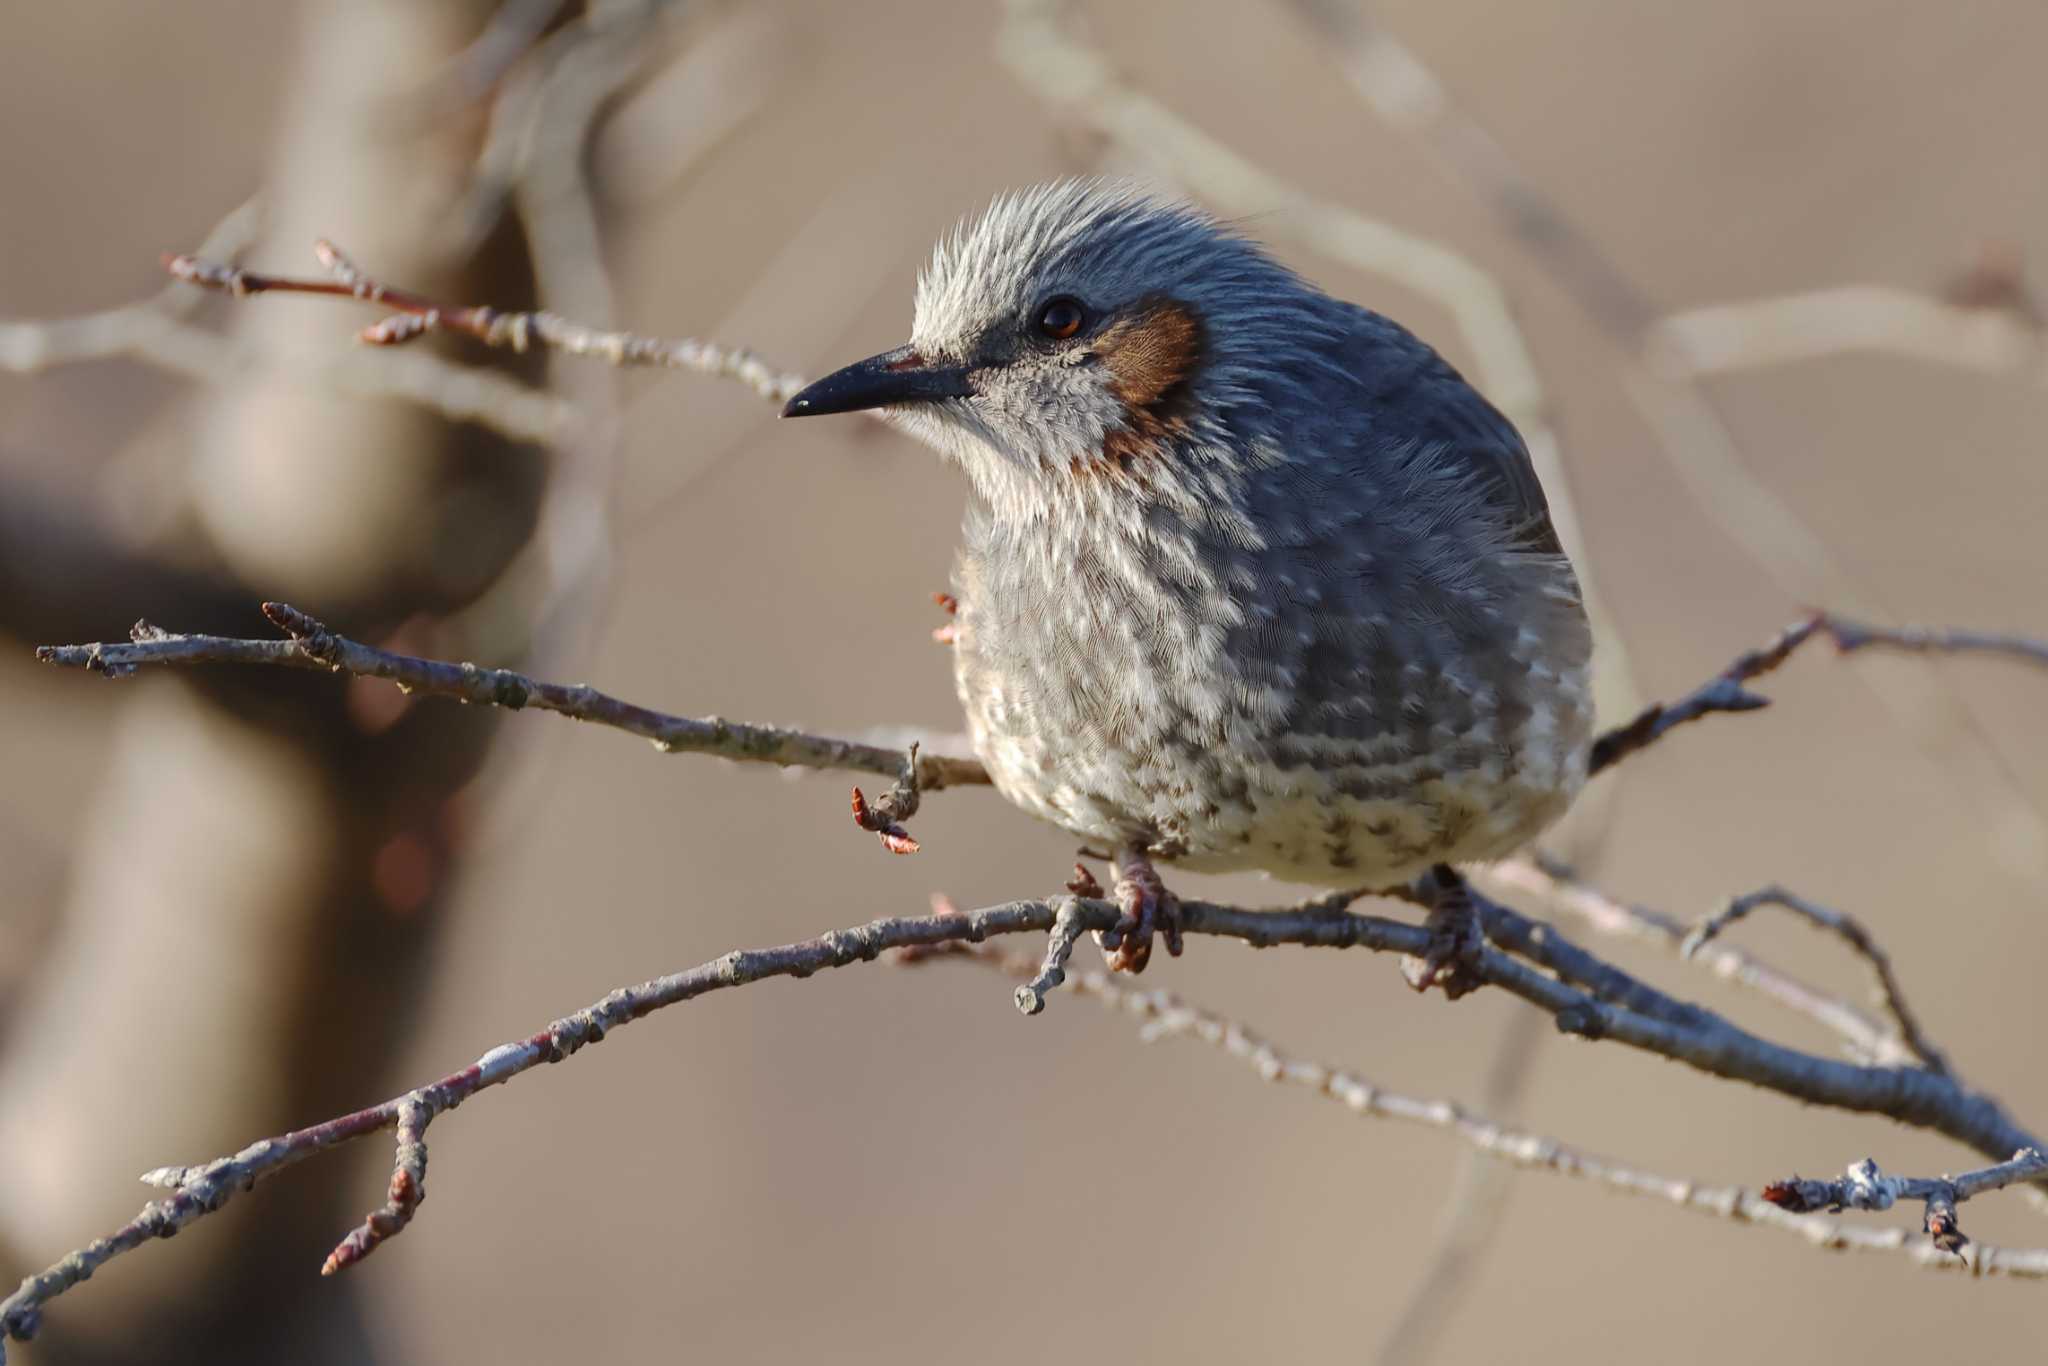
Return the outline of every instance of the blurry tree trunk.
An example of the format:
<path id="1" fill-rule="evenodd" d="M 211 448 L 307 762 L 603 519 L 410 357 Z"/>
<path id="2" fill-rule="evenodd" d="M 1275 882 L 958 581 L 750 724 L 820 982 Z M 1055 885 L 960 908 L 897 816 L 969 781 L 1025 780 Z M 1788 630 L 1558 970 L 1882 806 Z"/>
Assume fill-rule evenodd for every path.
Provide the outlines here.
<path id="1" fill-rule="evenodd" d="M 41 1266 L 80 1239 L 126 1220 L 151 1192 L 132 1179 L 150 1166 L 211 1158 L 245 1140 L 374 1100 L 408 1021 L 460 841 L 459 792 L 482 758 L 493 727 L 484 712 L 436 710 L 424 725 L 387 690 L 352 692 L 337 680 L 227 676 L 131 680 L 105 785 L 77 838 L 60 935 L 11 1031 L 0 1086 L 11 1102 L 0 1118 L 0 1244 L 9 1267 Z M 190 517 L 225 576 L 376 637 L 405 625 L 411 639 L 492 584 L 531 532 L 542 481 L 542 456 L 397 402 L 350 399 L 281 384 L 208 395 L 189 492 Z M 476 115 L 457 111 L 424 128 L 401 105 L 473 37 L 488 6 L 468 0 L 310 0 L 267 191 L 270 229 L 261 259 L 303 267 L 315 236 L 329 236 L 388 276 L 460 296 L 518 303 L 532 290 L 521 249 L 496 241 L 478 263 L 436 253 L 481 131 Z M 96 1286 L 92 1305 L 55 1309 L 62 1328 L 25 1353 L 33 1362 L 193 1358 L 215 1363 L 362 1361 L 374 1354 L 355 1306 L 360 1280 L 316 1275 L 325 1251 L 383 1197 L 381 1175 L 284 1183 L 181 1240 L 177 1256 L 140 1255 Z M 236 308 L 231 321 L 277 352 L 349 346 L 349 323 L 333 306 Z"/>

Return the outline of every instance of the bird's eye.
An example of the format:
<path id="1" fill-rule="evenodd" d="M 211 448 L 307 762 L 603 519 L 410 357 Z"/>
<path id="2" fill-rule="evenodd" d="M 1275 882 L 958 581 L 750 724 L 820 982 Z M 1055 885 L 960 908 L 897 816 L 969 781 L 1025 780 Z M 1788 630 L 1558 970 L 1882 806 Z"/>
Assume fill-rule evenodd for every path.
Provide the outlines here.
<path id="1" fill-rule="evenodd" d="M 1085 311 L 1080 301 L 1070 296 L 1058 296 L 1041 305 L 1037 320 L 1037 327 L 1041 334 L 1053 340 L 1069 339 L 1081 331 L 1085 321 Z"/>

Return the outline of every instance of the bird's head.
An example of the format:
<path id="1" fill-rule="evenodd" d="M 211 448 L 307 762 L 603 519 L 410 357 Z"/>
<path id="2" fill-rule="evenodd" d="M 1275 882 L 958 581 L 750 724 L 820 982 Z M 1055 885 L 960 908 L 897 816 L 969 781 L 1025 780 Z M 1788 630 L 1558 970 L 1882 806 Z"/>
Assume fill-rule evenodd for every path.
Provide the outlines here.
<path id="1" fill-rule="evenodd" d="M 1137 474 L 1193 442 L 1226 439 L 1228 414 L 1255 400 L 1247 380 L 1280 349 L 1300 345 L 1298 301 L 1307 287 L 1251 244 L 1189 206 L 1156 199 L 1130 186 L 1070 180 L 1003 197 L 940 243 L 920 279 L 911 342 L 839 370 L 790 399 L 785 417 L 873 409 L 964 465 L 984 489 Z"/>

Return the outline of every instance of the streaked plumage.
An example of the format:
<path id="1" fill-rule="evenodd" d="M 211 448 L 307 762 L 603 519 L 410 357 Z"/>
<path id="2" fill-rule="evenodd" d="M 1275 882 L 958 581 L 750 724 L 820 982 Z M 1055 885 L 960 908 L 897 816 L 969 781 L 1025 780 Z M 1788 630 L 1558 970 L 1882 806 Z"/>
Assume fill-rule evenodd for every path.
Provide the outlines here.
<path id="1" fill-rule="evenodd" d="M 963 467 L 975 490 L 957 567 L 956 678 L 976 747 L 1006 797 L 1081 837 L 1203 870 L 1261 869 L 1291 880 L 1338 885 L 1392 885 L 1436 865 L 1499 857 L 1559 816 L 1584 777 L 1591 722 L 1588 625 L 1525 448 L 1510 423 L 1425 344 L 1387 318 L 1324 294 L 1201 213 L 1121 187 L 1065 181 L 1004 199 L 941 243 L 919 284 L 913 340 L 881 369 L 954 376 L 950 390 L 885 407 L 885 414 Z M 1048 301 L 1078 299 L 1085 322 L 1070 339 L 1047 336 Z"/>

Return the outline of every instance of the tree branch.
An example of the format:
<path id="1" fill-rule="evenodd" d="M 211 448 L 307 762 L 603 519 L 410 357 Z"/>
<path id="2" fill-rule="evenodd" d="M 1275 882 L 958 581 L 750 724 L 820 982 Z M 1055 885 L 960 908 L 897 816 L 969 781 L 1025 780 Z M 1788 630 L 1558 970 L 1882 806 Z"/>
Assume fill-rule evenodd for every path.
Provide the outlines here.
<path id="1" fill-rule="evenodd" d="M 1952 1070 L 1944 1055 L 1925 1034 L 1892 969 L 1890 957 L 1855 917 L 1816 904 L 1783 888 L 1772 886 L 1733 898 L 1723 910 L 1699 923 L 1684 939 L 1678 951 L 1689 960 L 1728 927 L 1762 906 L 1779 906 L 1842 938 L 1870 965 L 1880 999 L 1896 1028 L 1896 1034 L 1918 1062 L 1934 1071 L 1946 1074 Z"/>
<path id="2" fill-rule="evenodd" d="M 1883 1065 L 1912 1065 L 1920 1061 L 1906 1043 L 1876 1019 L 1845 1000 L 1810 985 L 1738 947 L 1717 941 L 1703 946 L 1691 957 L 1724 979 L 1748 987 L 1839 1035 L 1858 1060 Z M 1601 934 L 1651 941 L 1678 955 L 1688 935 L 1688 926 L 1670 915 L 1621 900 L 1580 878 L 1565 866 L 1540 853 L 1503 860 L 1481 871 L 1488 880 L 1537 896 Z"/>
<path id="3" fill-rule="evenodd" d="M 1828 612 L 1816 612 L 1789 626 L 1764 645 L 1739 655 L 1726 669 L 1676 702 L 1652 704 L 1626 724 L 1601 734 L 1593 745 L 1587 768 L 1591 776 L 1659 739 L 1674 728 L 1715 713 L 1756 710 L 1768 705 L 1770 700 L 1748 690 L 1744 685 L 1774 670 L 1816 634 L 1828 637 L 1843 654 L 1873 647 L 1921 653 L 1992 653 L 2048 667 L 2048 641 L 2010 634 L 1927 627 L 1882 628 Z"/>
<path id="4" fill-rule="evenodd" d="M 976 942 L 995 934 L 1049 930 L 1047 950 L 1016 999 L 1021 1011 L 1035 1014 L 1062 979 L 1074 944 L 1084 931 L 1110 929 L 1121 912 L 1098 897 L 1074 896 L 908 920 L 887 920 L 768 950 L 738 954 L 613 994 L 534 1036 L 493 1050 L 471 1067 L 372 1108 L 272 1139 L 201 1167 L 158 1170 L 146 1178 L 173 1190 L 115 1233 L 68 1256 L 0 1305 L 0 1327 L 19 1338 L 33 1331 L 42 1304 L 120 1253 L 204 1215 L 269 1172 L 366 1133 L 399 1127 L 399 1154 L 385 1204 L 335 1249 L 325 1270 L 349 1266 L 406 1226 L 423 1195 L 428 1123 L 476 1091 L 572 1053 L 619 1024 L 706 992 L 776 976 L 803 976 L 900 948 Z M 1551 1015 L 1561 1033 L 1610 1040 L 1812 1103 L 1882 1115 L 1940 1132 L 1992 1157 L 2042 1145 L 1989 1097 L 1968 1090 L 1942 1068 L 1855 1065 L 1800 1052 L 1750 1034 L 1708 1009 L 1671 997 L 1475 889 L 1472 897 L 1491 943 L 1468 964 L 1474 980 L 1499 986 Z M 140 623 L 132 643 L 42 647 L 40 659 L 118 676 L 149 664 L 235 663 L 280 665 L 385 678 L 415 691 L 515 709 L 534 706 L 639 734 L 666 750 L 688 749 L 745 760 L 896 775 L 898 788 L 867 812 L 885 841 L 920 789 L 988 781 L 980 765 L 762 726 L 678 717 L 626 703 L 590 688 L 544 683 L 516 673 L 395 654 L 336 635 L 316 620 L 280 603 L 263 609 L 289 638 L 273 641 L 171 635 Z M 1349 911 L 1359 894 L 1346 891 L 1280 911 L 1253 911 L 1191 901 L 1182 906 L 1185 930 L 1265 946 L 1280 943 L 1420 955 L 1432 945 L 1427 928 Z M 1863 645 L 1939 648 L 1960 633 L 1874 630 L 1816 615 L 1735 662 L 1701 689 L 1602 738 L 1608 767 L 1686 721 L 1716 710 L 1747 710 L 1763 701 L 1730 704 L 1746 681 L 1776 666 L 1804 641 L 1823 629 Z M 1601 914 L 1669 941 L 1679 934 L 1674 924 L 1601 905 Z M 1831 1018 L 1851 1037 L 1878 1037 L 1878 1027 L 1845 1009 Z M 1903 1016 L 1909 1051 L 1924 1062 L 1932 1050 Z M 2035 657 L 1997 636 L 1995 649 Z M 1782 995 L 1789 979 L 1767 978 Z"/>
<path id="5" fill-rule="evenodd" d="M 661 751 L 707 753 L 728 759 L 814 769 L 853 770 L 899 778 L 905 771 L 907 751 L 811 734 L 789 728 L 674 715 L 629 703 L 590 687 L 543 682 L 514 671 L 419 658 L 379 649 L 334 633 L 313 617 L 283 603 L 264 603 L 263 613 L 289 637 L 279 641 L 171 634 L 139 622 L 130 643 L 38 647 L 37 659 L 62 667 L 78 667 L 121 678 L 143 666 L 207 664 L 272 665 L 387 679 L 409 692 L 516 710 L 534 708 L 614 728 L 650 741 Z M 924 754 L 914 760 L 915 783 L 922 790 L 987 783 L 987 774 L 976 759 Z"/>
<path id="6" fill-rule="evenodd" d="M 1818 630 L 1820 618 L 1814 616 L 1787 628 L 1763 646 L 1739 655 L 1726 669 L 1675 703 L 1652 703 L 1627 724 L 1603 733 L 1595 740 L 1588 760 L 1588 776 L 1599 773 L 1620 760 L 1658 740 L 1674 728 L 1715 713 L 1757 710 L 1769 705 L 1769 699 L 1749 691 L 1744 684 L 1775 669 Z"/>
<path id="7" fill-rule="evenodd" d="M 1822 1249 L 1901 1253 L 1925 1268 L 2048 1279 L 2048 1250 L 2013 1250 L 1979 1246 L 1968 1260 L 1955 1255 L 1961 1247 L 1911 1239 L 1903 1229 L 1874 1232 L 1807 1216 L 1773 1194 L 1777 1184 L 1756 1195 L 1737 1187 L 1711 1187 L 1690 1179 L 1659 1175 L 1473 1113 L 1451 1099 L 1408 1096 L 1324 1063 L 1295 1059 L 1234 1020 L 1190 1005 L 1166 991 L 1140 991 L 1101 971 L 1080 971 L 1065 979 L 1072 992 L 1139 1021 L 1142 1042 L 1178 1036 L 1198 1040 L 1251 1067 L 1265 1081 L 1299 1086 L 1339 1104 L 1355 1115 L 1415 1124 L 1452 1133 L 1480 1153 L 1525 1168 L 1583 1178 L 1624 1193 L 1659 1198 L 1694 1212 L 1794 1233 Z M 956 941 L 919 956 L 967 958 L 1014 977 L 1029 977 L 1039 970 L 1033 958 L 987 945 Z M 2016 1161 L 1954 1179 L 1957 1200 L 2021 1180 L 2048 1167 L 2036 1151 L 2028 1163 Z M 1951 1183 L 1917 1183 L 1900 1198 L 1921 1198 L 1920 1188 Z M 1836 1203 L 1823 1200 L 1807 1207 L 1815 1210 Z M 1983 1182 L 1993 1172 L 2000 1176 L 1996 1186 Z"/>
<path id="8" fill-rule="evenodd" d="M 220 1209 L 234 1194 L 283 1169 L 333 1147 L 385 1129 L 399 1128 L 399 1158 L 387 1203 L 335 1249 L 323 1270 L 330 1272 L 352 1265 L 405 1225 L 423 1193 L 426 1126 L 479 1092 L 544 1064 L 563 1060 L 617 1028 L 659 1010 L 708 993 L 776 977 L 807 977 L 818 971 L 873 960 L 887 950 L 1052 928 L 1063 921 L 1080 929 L 1109 929 L 1121 913 L 1110 903 L 1018 901 L 970 912 L 884 920 L 769 949 L 737 952 L 690 969 L 620 990 L 528 1037 L 493 1048 L 467 1067 L 381 1104 L 250 1145 L 212 1163 L 156 1169 L 142 1179 L 171 1191 L 120 1228 L 63 1258 L 0 1303 L 0 1364 L 6 1338 L 25 1340 L 37 1332 L 44 1304 L 88 1277 L 105 1262 Z M 1413 949 L 1428 938 L 1423 930 L 1397 922 L 1321 909 L 1262 913 L 1191 902 L 1187 908 L 1189 931 L 1240 938 L 1255 944 L 1361 945 L 1380 950 Z"/>
<path id="9" fill-rule="evenodd" d="M 980 761 L 959 755 L 920 755 L 906 772 L 906 751 L 778 727 L 674 715 L 629 703 L 584 685 L 556 685 L 505 669 L 426 659 L 383 650 L 335 633 L 310 615 L 283 603 L 264 603 L 263 611 L 289 638 L 262 640 L 171 633 L 138 622 L 129 642 L 38 646 L 40 661 L 121 678 L 144 666 L 209 664 L 276 665 L 387 679 L 409 692 L 517 710 L 529 707 L 599 724 L 650 740 L 664 752 L 691 751 L 780 766 L 870 772 L 898 780 L 898 790 L 872 804 L 860 798 L 855 822 L 889 840 L 916 805 L 904 795 L 906 780 L 917 792 L 989 783 Z M 1594 742 L 1588 771 L 1597 774 L 1684 724 L 1713 713 L 1756 710 L 1769 702 L 1742 685 L 1775 668 L 1817 632 L 1831 636 L 1843 651 L 1879 647 L 1924 651 L 1992 651 L 2048 665 L 2048 643 L 2017 636 L 1921 627 L 1877 628 L 1821 612 L 1796 623 L 1758 649 L 1746 652 L 1706 683 L 1674 703 L 1654 704 L 1625 725 L 1603 733 Z"/>
<path id="10" fill-rule="evenodd" d="M 1872 647 L 1916 653 L 1989 653 L 2048 667 L 2048 641 L 2018 635 L 1949 628 L 1923 627 L 1883 628 L 1832 614 L 1825 614 L 1820 620 L 1820 627 L 1829 634 L 1839 651 L 1846 654 Z"/>
<path id="11" fill-rule="evenodd" d="M 818 971 L 875 959 L 887 950 L 980 941 L 1001 934 L 1057 930 L 1068 945 L 1084 931 L 1111 929 L 1121 914 L 1110 902 L 1069 896 L 1055 901 L 1015 901 L 970 912 L 878 921 L 770 949 L 738 952 L 684 971 L 620 990 L 533 1035 L 492 1049 L 468 1067 L 376 1106 L 257 1143 L 210 1164 L 154 1170 L 144 1179 L 172 1190 L 105 1238 L 71 1253 L 0 1302 L 0 1340 L 32 1336 L 46 1304 L 112 1258 L 217 1210 L 239 1190 L 321 1151 L 383 1129 L 400 1128 L 400 1151 L 386 1203 L 334 1250 L 325 1270 L 344 1269 L 404 1227 L 423 1193 L 426 1129 L 433 1119 L 481 1091 L 548 1062 L 560 1061 L 619 1026 L 703 994 L 779 976 L 806 977 Z M 1966 1092 L 1950 1077 L 1921 1070 L 1862 1067 L 1820 1058 L 1760 1040 L 1708 1011 L 1674 1001 L 1505 907 L 1475 896 L 1491 938 L 1560 974 L 1550 977 L 1496 949 L 1483 949 L 1469 966 L 1476 979 L 1502 987 L 1552 1015 L 1560 1031 L 1586 1039 L 1609 1039 L 1810 1102 L 1875 1113 L 1947 1134 L 1972 1147 L 2006 1151 L 2043 1145 L 2008 1119 L 1994 1100 Z M 1280 911 L 1247 910 L 1201 902 L 1182 903 L 1184 932 L 1237 939 L 1256 947 L 1284 944 L 1414 955 L 1427 953 L 1433 937 L 1427 928 L 1344 909 L 1354 895 L 1343 892 Z M 1061 966 L 1056 943 L 1016 1004 L 1033 1014 Z"/>
<path id="12" fill-rule="evenodd" d="M 1935 1246 L 1948 1253 L 1959 1253 L 1970 1241 L 1960 1230 L 1956 1206 L 1974 1196 L 2035 1178 L 2048 1171 L 2048 1153 L 2030 1146 L 2017 1152 L 2006 1162 L 1951 1178 L 1914 1178 L 1886 1176 L 1869 1157 L 1849 1165 L 1843 1177 L 1830 1181 L 1795 1178 L 1767 1184 L 1761 1197 L 1774 1206 L 1797 1213 L 1850 1210 L 1886 1211 L 1899 1199 L 1924 1201 L 1923 1227 Z"/>
<path id="13" fill-rule="evenodd" d="M 59 319 L 0 319 L 0 371 L 30 374 L 58 366 L 131 356 L 172 374 L 225 387 L 245 384 L 276 366 L 278 358 L 192 324 L 187 319 L 200 296 L 175 281 L 153 298 L 89 314 Z M 351 356 L 293 368 L 292 373 L 358 396 L 388 396 L 416 402 L 454 421 L 472 421 L 516 439 L 552 440 L 573 426 L 568 405 L 500 373 L 455 364 L 424 350 L 406 355 Z M 252 199 L 229 214 L 207 235 L 202 257 L 231 257 L 253 238 L 261 205 Z M 228 266 L 208 265 L 223 277 L 237 273 Z"/>
<path id="14" fill-rule="evenodd" d="M 600 358 L 610 365 L 677 369 L 738 380 L 764 399 L 779 405 L 805 386 L 803 377 L 778 370 L 753 351 L 692 339 L 665 339 L 591 328 L 546 311 L 501 311 L 486 305 L 448 305 L 380 282 L 362 272 L 336 246 L 323 240 L 315 243 L 315 253 L 334 278 L 322 280 L 264 274 L 215 263 L 195 255 L 166 254 L 163 264 L 179 280 L 244 297 L 261 293 L 285 293 L 354 298 L 392 310 L 393 315 L 360 331 L 359 339 L 369 345 L 393 346 L 436 332 L 463 334 L 487 345 L 523 353 L 536 345 L 573 355 Z"/>

